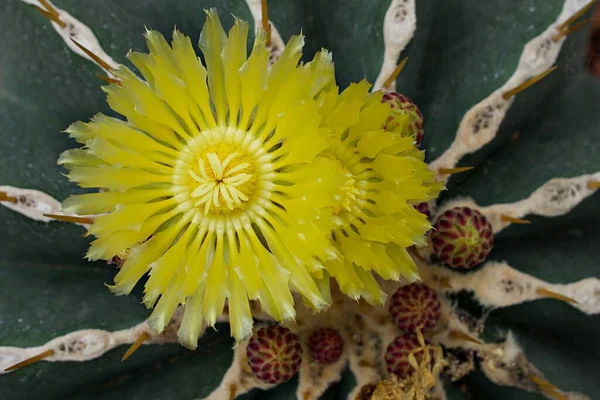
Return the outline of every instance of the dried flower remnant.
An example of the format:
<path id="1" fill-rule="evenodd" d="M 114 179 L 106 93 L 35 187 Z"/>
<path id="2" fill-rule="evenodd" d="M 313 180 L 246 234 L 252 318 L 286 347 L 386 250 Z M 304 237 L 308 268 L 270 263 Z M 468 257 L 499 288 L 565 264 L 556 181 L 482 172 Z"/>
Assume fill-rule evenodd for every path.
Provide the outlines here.
<path id="1" fill-rule="evenodd" d="M 428 343 L 424 340 L 421 331 L 417 330 L 415 334 L 406 334 L 395 339 L 389 346 L 385 354 L 388 371 L 393 375 L 388 379 L 380 381 L 372 392 L 371 400 L 424 400 L 430 398 L 432 390 L 439 381 L 439 374 L 448 364 L 444 359 L 441 346 Z"/>
<path id="2" fill-rule="evenodd" d="M 408 359 L 409 354 L 410 354 L 419 347 L 419 343 L 417 335 L 413 332 L 409 332 L 395 338 L 388 346 L 385 353 L 385 362 L 388 372 L 402 378 L 406 378 L 412 372 L 412 368 Z"/>

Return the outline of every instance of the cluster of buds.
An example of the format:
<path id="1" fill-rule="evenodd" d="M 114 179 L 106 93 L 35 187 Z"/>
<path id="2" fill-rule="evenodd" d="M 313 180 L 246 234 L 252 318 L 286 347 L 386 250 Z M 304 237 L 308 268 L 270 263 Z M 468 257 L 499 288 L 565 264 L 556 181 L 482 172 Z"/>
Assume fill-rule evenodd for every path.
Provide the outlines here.
<path id="1" fill-rule="evenodd" d="M 413 369 L 408 360 L 408 355 L 420 346 L 416 331 L 426 332 L 434 330 L 440 318 L 441 305 L 435 291 L 422 283 L 413 283 L 401 287 L 394 293 L 389 302 L 389 312 L 392 320 L 396 327 L 404 333 L 396 338 L 388 345 L 384 357 L 388 372 L 402 378 L 407 377 Z"/>
<path id="2" fill-rule="evenodd" d="M 435 329 L 440 318 L 440 302 L 435 291 L 422 283 L 413 283 L 399 288 L 390 299 L 388 309 L 392 321 L 401 333 L 387 347 L 384 358 L 388 372 L 402 379 L 410 375 L 413 370 L 408 360 L 409 355 L 420 347 L 417 331 L 427 334 Z M 431 235 L 434 251 L 442 261 L 451 267 L 469 269 L 483 262 L 493 246 L 493 230 L 488 220 L 478 211 L 465 207 L 456 207 L 443 212 L 436 220 Z M 247 353 L 250 368 L 259 380 L 274 384 L 282 383 L 290 379 L 298 372 L 302 356 L 302 347 L 297 336 L 288 329 L 278 326 L 270 326 L 259 329 L 249 342 Z M 394 111 L 386 123 L 386 130 L 405 136 L 414 137 L 416 148 L 421 144 L 423 136 L 423 116 L 415 104 L 407 96 L 397 93 L 386 93 L 381 101 L 389 103 Z M 314 330 L 308 337 L 306 345 L 311 360 L 321 365 L 330 365 L 339 360 L 344 350 L 344 340 L 337 330 L 327 327 L 321 327 Z M 428 202 L 414 205 L 418 211 L 431 218 L 431 212 Z"/>
<path id="3" fill-rule="evenodd" d="M 249 367 L 257 379 L 270 384 L 279 384 L 290 380 L 299 370 L 303 353 L 302 347 L 298 338 L 292 331 L 285 327 L 274 325 L 270 325 L 260 328 L 249 340 L 246 352 Z M 309 354 L 312 360 L 322 365 L 329 365 L 337 362 L 343 353 L 344 343 L 342 338 L 337 330 L 330 328 L 317 328 L 309 335 L 307 345 Z"/>

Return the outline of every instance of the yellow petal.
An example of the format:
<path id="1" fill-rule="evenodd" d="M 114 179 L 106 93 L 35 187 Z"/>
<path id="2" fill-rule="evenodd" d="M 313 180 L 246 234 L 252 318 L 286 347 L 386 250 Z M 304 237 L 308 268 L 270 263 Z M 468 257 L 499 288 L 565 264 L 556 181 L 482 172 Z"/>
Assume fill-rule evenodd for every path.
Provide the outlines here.
<path id="1" fill-rule="evenodd" d="M 73 213 L 82 215 L 91 214 L 101 214 L 112 210 L 119 204 L 123 204 L 144 203 L 165 196 L 166 194 L 164 189 L 140 189 L 135 188 L 120 192 L 102 192 L 77 195 L 73 195 L 62 202 L 62 211 L 66 213 Z"/>
<path id="2" fill-rule="evenodd" d="M 146 220 L 151 216 L 158 213 L 166 208 L 171 208 L 174 204 L 172 199 L 162 201 L 142 204 L 135 204 L 119 206 L 114 211 L 107 215 L 97 217 L 92 225 L 89 229 L 89 232 L 97 236 L 105 236 L 119 230 L 130 230 L 139 231 Z"/>
<path id="3" fill-rule="evenodd" d="M 263 290 L 270 296 L 260 295 L 260 300 L 269 310 L 269 314 L 278 321 L 292 320 L 295 316 L 294 301 L 289 289 L 289 273 L 279 264 L 277 259 L 269 252 L 268 252 L 258 240 L 255 235 L 248 233 L 248 237 L 251 241 L 254 254 L 258 257 L 259 261 L 260 274 L 263 282 Z"/>
<path id="4" fill-rule="evenodd" d="M 96 167 L 102 165 L 107 165 L 107 163 L 96 156 L 92 154 L 87 150 L 81 149 L 71 149 L 63 152 L 60 156 L 57 162 L 58 165 L 70 166 L 79 165 L 89 167 Z"/>
<path id="5" fill-rule="evenodd" d="M 389 191 L 398 196 L 397 201 L 405 201 L 409 200 L 413 202 L 423 202 L 434 198 L 434 192 L 432 191 L 430 186 L 425 186 L 422 181 L 418 179 L 411 178 L 409 179 L 403 180 L 396 182 L 389 181 L 377 182 L 373 186 L 377 188 L 384 197 L 388 195 L 384 193 Z M 390 199 L 389 202 L 394 201 L 394 199 Z"/>
<path id="6" fill-rule="evenodd" d="M 135 113 L 145 116 L 148 120 L 165 126 L 175 132 L 181 137 L 185 137 L 189 136 L 186 131 L 181 125 L 174 114 L 164 101 L 158 97 L 154 91 L 145 82 L 141 80 L 126 67 L 122 66 L 114 73 L 121 81 L 121 90 L 113 89 L 116 96 L 123 96 L 127 98 L 134 107 Z"/>
<path id="7" fill-rule="evenodd" d="M 336 107 L 327 117 L 326 121 L 328 126 L 332 128 L 337 133 L 343 133 L 351 126 L 357 123 L 359 118 L 359 112 L 362 105 L 362 101 L 357 99 L 349 101 L 346 101 L 339 104 Z"/>
<path id="8" fill-rule="evenodd" d="M 364 284 L 356 272 L 355 268 L 349 260 L 334 259 L 327 262 L 326 265 L 328 271 L 336 281 L 342 292 L 347 296 L 353 299 L 358 300 L 363 292 Z"/>
<path id="9" fill-rule="evenodd" d="M 180 342 L 185 346 L 193 350 L 197 348 L 198 339 L 203 327 L 204 316 L 202 313 L 202 308 L 205 290 L 205 281 L 200 281 L 195 293 L 187 298 L 186 301 L 182 322 L 177 334 Z"/>
<path id="10" fill-rule="evenodd" d="M 374 194 L 373 198 L 376 203 L 378 211 L 385 213 L 392 214 L 399 211 L 405 209 L 403 208 L 409 207 L 407 198 L 406 197 L 388 190 L 382 190 L 375 194 Z"/>
<path id="11" fill-rule="evenodd" d="M 321 91 L 329 89 L 332 85 L 335 85 L 335 78 L 332 54 L 326 50 L 322 50 L 317 52 L 313 60 L 305 65 L 303 69 L 310 71 L 311 78 L 308 85 L 305 89 L 311 98 L 317 96 Z"/>
<path id="12" fill-rule="evenodd" d="M 121 120 L 98 114 L 93 118 L 91 123 L 87 124 L 88 128 L 92 131 L 94 136 L 98 136 L 106 139 L 114 145 L 123 148 L 127 150 L 136 151 L 143 149 L 146 154 L 152 154 L 163 155 L 166 156 L 158 160 L 162 161 L 177 158 L 178 154 L 173 148 L 167 146 L 160 141 L 166 138 L 161 137 L 157 140 L 150 137 L 144 133 L 131 127 L 129 124 Z"/>
<path id="13" fill-rule="evenodd" d="M 374 158 L 383 150 L 392 146 L 394 146 L 396 154 L 414 148 L 413 140 L 410 138 L 403 137 L 381 130 L 376 131 L 372 131 L 362 134 L 357 144 L 357 149 L 367 157 Z"/>
<path id="14" fill-rule="evenodd" d="M 208 326 L 213 326 L 216 322 L 217 317 L 221 314 L 225 303 L 225 300 L 229 294 L 228 286 L 223 284 L 227 279 L 228 270 L 224 258 L 224 239 L 222 235 L 217 233 L 214 253 L 207 272 L 205 297 L 204 298 L 202 312 L 205 316 L 205 319 Z"/>
<path id="15" fill-rule="evenodd" d="M 390 106 L 386 103 L 377 102 L 363 108 L 358 115 L 358 122 L 351 127 L 350 127 L 348 140 L 352 141 L 358 139 L 366 132 L 376 131 L 380 129 L 386 121 L 389 116 L 390 110 Z"/>
<path id="16" fill-rule="evenodd" d="M 386 245 L 386 249 L 388 254 L 394 261 L 399 267 L 402 271 L 402 275 L 410 282 L 420 280 L 419 270 L 412 257 L 408 254 L 407 249 L 392 243 Z"/>
<path id="17" fill-rule="evenodd" d="M 181 299 L 177 295 L 185 280 L 185 273 L 181 271 L 176 276 L 172 278 L 153 311 L 147 321 L 149 328 L 156 334 L 162 333 L 169 323 Z"/>
<path id="18" fill-rule="evenodd" d="M 229 305 L 229 318 L 231 326 L 231 335 L 239 342 L 247 338 L 252 334 L 253 320 L 248 299 L 244 285 L 242 281 L 243 277 L 239 275 L 232 265 L 230 263 L 228 273 L 228 284 L 230 292 L 228 303 Z"/>
<path id="19" fill-rule="evenodd" d="M 147 238 L 147 234 L 141 233 L 139 231 L 121 230 L 108 236 L 97 239 L 92 242 L 86 254 L 86 259 L 93 261 L 103 259 L 109 259 L 121 253 L 130 247 L 140 243 Z"/>
<path id="20" fill-rule="evenodd" d="M 194 109 L 190 104 L 190 112 L 202 130 L 207 130 L 215 127 L 216 124 L 211 107 L 207 83 L 207 72 L 205 68 L 199 60 L 192 46 L 190 39 L 176 30 L 173 34 L 173 58 L 182 75 L 184 82 L 186 82 L 185 88 L 189 96 L 195 103 L 196 107 Z"/>
<path id="21" fill-rule="evenodd" d="M 359 102 L 363 103 L 368 93 L 371 86 L 364 78 L 361 82 L 356 83 L 352 83 L 342 92 L 337 100 L 339 104 L 346 102 L 361 101 Z"/>
<path id="22" fill-rule="evenodd" d="M 361 268 L 357 267 L 355 269 L 356 273 L 364 284 L 365 286 L 361 294 L 364 299 L 369 303 L 375 305 L 379 305 L 384 303 L 386 299 L 386 295 L 384 291 L 379 286 L 371 272 L 369 272 Z"/>
<path id="23" fill-rule="evenodd" d="M 149 278 L 145 285 L 145 292 L 143 301 L 147 308 L 151 308 L 161 294 L 165 293 L 166 288 L 180 268 L 184 261 L 187 252 L 191 234 L 196 231 L 194 228 L 187 228 L 185 232 L 181 234 L 176 243 L 171 246 L 160 258 L 150 264 L 150 271 Z M 185 279 L 185 273 L 180 273 L 184 276 L 178 279 Z"/>
<path id="24" fill-rule="evenodd" d="M 265 31 L 258 31 L 255 37 L 254 46 L 251 54 L 240 70 L 240 77 L 241 103 L 242 109 L 239 127 L 242 129 L 248 129 L 248 124 L 253 113 L 260 100 L 263 93 L 266 89 L 266 85 L 268 72 L 267 65 L 270 54 L 266 46 Z"/>
<path id="25" fill-rule="evenodd" d="M 199 45 L 205 57 L 208 74 L 208 84 L 210 97 L 215 108 L 219 124 L 224 124 L 227 113 L 227 101 L 225 92 L 224 69 L 220 55 L 227 42 L 227 37 L 219 19 L 216 9 L 212 8 L 206 11 L 207 19 L 203 27 L 200 37 Z"/>
<path id="26" fill-rule="evenodd" d="M 274 89 L 278 87 L 286 81 L 290 71 L 296 71 L 296 67 L 302 54 L 302 48 L 304 45 L 304 35 L 294 35 L 289 40 L 279 58 L 271 68 L 268 79 L 268 87 Z"/>
<path id="27" fill-rule="evenodd" d="M 258 108 L 250 131 L 255 134 L 258 128 L 262 129 L 262 137 L 266 138 L 275 127 L 281 114 L 289 108 L 289 105 L 295 103 L 300 98 L 306 95 L 303 89 L 305 88 L 301 79 L 304 75 L 300 74 L 296 67 L 300 58 L 302 46 L 304 45 L 304 38 L 301 36 L 293 36 L 287 44 L 278 60 L 274 64 L 269 72 L 267 80 L 267 90 L 263 95 L 261 101 L 261 107 Z"/>
<path id="28" fill-rule="evenodd" d="M 238 118 L 238 114 L 241 102 L 241 95 L 240 86 L 241 82 L 240 75 L 240 70 L 243 64 L 246 60 L 246 52 L 248 29 L 248 24 L 240 20 L 236 19 L 234 25 L 229 32 L 229 37 L 221 56 L 224 67 L 225 87 L 229 111 L 229 126 L 237 126 Z"/>
<path id="29" fill-rule="evenodd" d="M 282 266 L 289 271 L 290 283 L 295 290 L 300 293 L 309 301 L 313 308 L 320 309 L 327 305 L 321 295 L 319 290 L 310 274 L 304 265 L 299 264 L 293 250 L 293 246 L 290 245 L 295 242 L 285 242 L 278 237 L 272 230 L 264 224 L 259 225 L 272 253 L 277 259 L 282 261 Z"/>
<path id="30" fill-rule="evenodd" d="M 403 157 L 397 157 L 385 154 L 379 154 L 372 164 L 373 169 L 380 174 L 386 179 L 393 182 L 399 182 L 405 179 L 413 177 L 415 174 L 413 168 L 413 164 L 410 159 Z"/>
<path id="31" fill-rule="evenodd" d="M 147 171 L 134 169 L 121 169 L 110 167 L 99 168 L 91 167 L 81 167 L 77 166 L 72 168 L 68 176 L 70 180 L 78 182 L 79 186 L 86 188 L 104 188 L 118 190 L 125 190 L 129 188 L 160 183 L 170 183 L 173 177 L 166 175 L 161 175 Z"/>
<path id="32" fill-rule="evenodd" d="M 158 97 L 165 101 L 184 125 L 182 130 L 177 132 L 187 139 L 198 133 L 190 114 L 190 106 L 195 107 L 191 102 L 186 90 L 186 86 L 178 69 L 173 62 L 173 52 L 172 50 L 162 35 L 155 31 L 147 31 L 146 36 L 148 46 L 151 50 L 150 57 L 146 66 L 152 74 L 154 82 L 154 91 Z"/>
<path id="33" fill-rule="evenodd" d="M 201 282 L 204 282 L 206 278 L 206 272 L 210 262 L 207 255 L 210 251 L 211 255 L 214 248 L 214 239 L 213 235 L 206 235 L 206 229 L 202 228 L 196 233 L 193 242 L 189 245 L 188 252 L 185 262 L 185 269 L 187 272 L 187 278 L 182 290 L 183 296 L 190 296 L 197 292 L 197 289 Z"/>
<path id="34" fill-rule="evenodd" d="M 262 284 L 259 272 L 259 258 L 253 253 L 246 235 L 243 231 L 239 233 L 240 246 L 240 250 L 238 254 L 235 254 L 232 260 L 232 266 L 243 277 L 243 283 L 249 298 L 254 300 L 258 299 Z"/>
<path id="35" fill-rule="evenodd" d="M 151 237 L 149 240 L 138 246 L 132 248 L 125 262 L 120 269 L 114 280 L 115 284 L 109 288 L 114 292 L 120 295 L 130 293 L 138 281 L 150 268 L 150 264 L 159 258 L 171 245 L 182 227 L 182 222 L 175 224 Z"/>
<path id="36" fill-rule="evenodd" d="M 127 57 L 136 68 L 142 75 L 151 87 L 154 87 L 154 78 L 150 70 L 147 66 L 149 59 L 149 55 L 140 52 L 128 51 Z"/>
<path id="37" fill-rule="evenodd" d="M 389 215 L 381 215 L 383 216 L 368 218 L 367 223 L 360 227 L 359 229 L 361 236 L 365 239 L 383 243 L 393 242 L 403 247 L 408 247 L 414 244 L 414 240 L 417 235 L 414 231 L 411 231 L 404 220 L 395 218 Z M 420 234 L 422 234 L 426 230 L 426 226 Z"/>
<path id="38" fill-rule="evenodd" d="M 124 150 L 118 147 L 113 145 L 103 138 L 96 138 L 88 142 L 88 147 L 91 152 L 104 162 L 115 167 L 124 167 L 146 169 L 150 169 L 164 173 L 170 173 L 172 168 L 163 164 L 159 163 L 147 158 L 148 153 L 144 151 L 144 155 Z"/>

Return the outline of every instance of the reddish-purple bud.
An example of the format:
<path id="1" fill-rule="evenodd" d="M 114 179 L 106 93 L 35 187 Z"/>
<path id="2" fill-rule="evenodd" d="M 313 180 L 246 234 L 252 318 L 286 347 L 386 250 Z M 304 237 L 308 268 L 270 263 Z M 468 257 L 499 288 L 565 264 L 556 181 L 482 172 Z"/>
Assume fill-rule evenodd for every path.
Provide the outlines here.
<path id="1" fill-rule="evenodd" d="M 414 206 L 415 209 L 423 214 L 425 214 L 429 220 L 431 217 L 431 211 L 429 206 L 428 203 L 424 202 L 426 203 L 420 203 Z"/>
<path id="2" fill-rule="evenodd" d="M 343 352 L 344 344 L 342 337 L 337 330 L 329 328 L 318 328 L 309 335 L 308 342 L 308 349 L 312 358 L 319 363 L 325 365 L 333 364 L 339 359 Z"/>
<path id="3" fill-rule="evenodd" d="M 296 335 L 288 329 L 277 325 L 270 325 L 259 329 L 249 340 L 247 347 L 247 357 L 249 367 L 257 378 L 269 384 L 279 384 L 287 381 L 293 377 L 299 370 L 302 356 L 302 349 L 300 344 Z"/>
<path id="4" fill-rule="evenodd" d="M 393 322 L 400 330 L 407 331 L 415 331 L 418 327 L 425 331 L 433 329 L 437 323 L 440 317 L 440 303 L 435 291 L 422 283 L 414 283 L 400 287 L 394 294 L 389 301 L 389 311 Z"/>
<path id="5" fill-rule="evenodd" d="M 494 237 L 492 226 L 483 214 L 476 210 L 466 207 L 455 207 L 444 212 L 436 220 L 431 236 L 434 251 L 444 263 L 455 268 L 470 269 L 484 262 L 493 247 Z"/>
<path id="6" fill-rule="evenodd" d="M 424 121 L 423 116 L 416 104 L 405 95 L 393 92 L 388 92 L 383 95 L 382 101 L 390 104 L 392 108 L 392 114 L 386 122 L 385 127 L 387 131 L 399 133 L 403 136 L 411 136 L 415 138 L 415 146 L 419 147 L 422 141 L 424 132 Z"/>
<path id="7" fill-rule="evenodd" d="M 411 375 L 415 371 L 408 361 L 408 357 L 411 352 L 420 347 L 420 344 L 415 333 L 407 333 L 403 335 L 396 337 L 388 346 L 384 357 L 387 369 L 390 374 L 395 374 L 401 379 L 405 378 Z M 418 362 L 421 355 L 417 353 L 416 357 Z"/>

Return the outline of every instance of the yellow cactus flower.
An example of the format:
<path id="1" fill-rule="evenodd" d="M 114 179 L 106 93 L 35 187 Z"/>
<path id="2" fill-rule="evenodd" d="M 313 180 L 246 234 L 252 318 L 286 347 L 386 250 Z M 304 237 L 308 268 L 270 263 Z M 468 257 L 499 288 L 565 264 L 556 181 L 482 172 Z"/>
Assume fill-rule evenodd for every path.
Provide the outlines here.
<path id="1" fill-rule="evenodd" d="M 338 95 L 330 53 L 321 50 L 311 62 L 299 65 L 303 36 L 292 36 L 278 60 L 270 67 L 264 32 L 258 31 L 250 56 L 245 53 L 249 25 L 237 19 L 227 36 L 214 10 L 210 10 L 199 40 L 205 63 L 198 58 L 189 39 L 175 30 L 171 46 L 158 32 L 146 32 L 149 54 L 133 53 L 127 55 L 143 76 L 143 81 L 123 66 L 114 72 L 120 82 L 106 88 L 108 104 L 127 121 L 97 114 L 89 123 L 76 122 L 66 130 L 83 148 L 65 151 L 58 162 L 70 170 L 68 177 L 84 188 L 99 188 L 100 192 L 72 196 L 63 203 L 63 211 L 80 214 L 98 214 L 88 232 L 95 236 L 86 257 L 94 260 L 123 255 L 125 259 L 111 289 L 118 294 L 129 294 L 140 279 L 148 274 L 143 301 L 148 308 L 155 307 L 147 323 L 156 334 L 164 330 L 179 304 L 185 308 L 178 336 L 183 344 L 194 349 L 203 325 L 213 326 L 227 302 L 232 335 L 239 341 L 251 335 L 253 323 L 249 300 L 259 301 L 263 311 L 279 321 L 295 319 L 294 291 L 300 295 L 305 303 L 317 310 L 328 306 L 330 276 L 349 296 L 379 302 L 384 300 L 372 272 L 390 280 L 416 273 L 404 248 L 420 241 L 429 224 L 409 204 L 433 198 L 440 190 L 410 139 L 382 129 L 392 109 L 381 101 L 381 94 L 368 94 L 369 85 L 361 82 Z"/>
<path id="2" fill-rule="evenodd" d="M 260 300 L 263 310 L 278 320 L 293 320 L 295 312 L 292 288 L 317 310 L 328 305 L 310 272 L 323 267 L 322 263 L 337 256 L 327 235 L 325 215 L 334 204 L 341 176 L 334 162 L 318 155 L 327 148 L 329 131 L 322 127 L 316 98 L 319 92 L 334 84 L 333 66 L 329 52 L 319 52 L 312 62 L 298 66 L 304 39 L 300 36 L 292 37 L 277 62 L 269 69 L 264 31 L 257 34 L 251 54 L 246 56 L 248 23 L 236 20 L 227 37 L 214 10 L 210 10 L 199 40 L 206 64 L 206 69 L 196 55 L 189 39 L 175 30 L 171 47 L 158 32 L 146 32 L 149 54 L 129 53 L 129 57 L 145 78 L 144 82 L 124 66 L 115 72 L 122 84 L 107 87 L 108 104 L 128 121 L 98 115 L 89 123 L 76 122 L 66 131 L 85 147 L 64 152 L 59 161 L 70 170 L 68 177 L 84 188 L 103 188 L 102 192 L 71 196 L 63 205 L 64 211 L 85 214 L 99 214 L 88 232 L 96 236 L 86 256 L 90 259 L 107 259 L 129 251 L 111 289 L 118 294 L 128 294 L 145 274 L 149 274 L 143 301 L 149 307 L 156 306 L 148 322 L 155 333 L 164 330 L 179 303 L 185 306 L 179 337 L 184 345 L 195 348 L 203 322 L 213 326 L 227 299 L 233 335 L 238 341 L 250 335 L 253 323 L 248 299 Z"/>
<path id="3" fill-rule="evenodd" d="M 426 216 L 415 209 L 412 205 L 435 199 L 443 188 L 443 183 L 435 181 L 435 173 L 429 170 L 424 161 L 424 152 L 414 147 L 414 137 L 400 132 L 385 131 L 386 122 L 393 111 L 388 102 L 382 102 L 383 92 L 368 93 L 370 85 L 364 81 L 350 86 L 339 96 L 336 87 L 319 95 L 320 110 L 325 126 L 332 129 L 333 135 L 330 144 L 330 154 L 339 164 L 344 173 L 346 180 L 338 197 L 339 204 L 333 210 L 334 228 L 332 232 L 332 240 L 343 256 L 326 262 L 327 270 L 337 281 L 343 293 L 353 298 L 362 297 L 370 303 L 377 304 L 385 301 L 385 294 L 378 285 L 373 273 L 387 280 L 399 280 L 402 276 L 410 282 L 418 278 L 418 269 L 405 249 L 415 244 L 424 245 L 425 232 L 431 228 Z"/>

